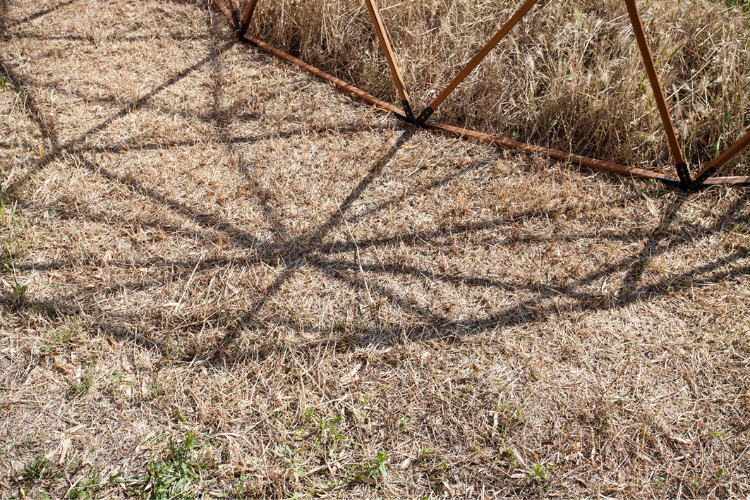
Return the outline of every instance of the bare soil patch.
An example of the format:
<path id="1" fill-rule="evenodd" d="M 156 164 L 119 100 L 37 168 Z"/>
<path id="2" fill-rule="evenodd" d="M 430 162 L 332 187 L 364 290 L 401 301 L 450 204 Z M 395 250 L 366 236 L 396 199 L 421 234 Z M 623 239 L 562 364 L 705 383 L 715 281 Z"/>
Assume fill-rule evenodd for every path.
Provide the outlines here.
<path id="1" fill-rule="evenodd" d="M 0 297 L 0 498 L 230 497 L 437 498 L 567 497 L 746 498 L 750 493 L 750 326 L 748 322 L 750 223 L 747 188 L 713 188 L 687 195 L 658 185 L 613 176 L 412 128 L 349 98 L 329 86 L 233 40 L 223 17 L 204 3 L 187 2 L 44 0 L 40 2 L 1 2 L 0 164 L 2 185 Z"/>

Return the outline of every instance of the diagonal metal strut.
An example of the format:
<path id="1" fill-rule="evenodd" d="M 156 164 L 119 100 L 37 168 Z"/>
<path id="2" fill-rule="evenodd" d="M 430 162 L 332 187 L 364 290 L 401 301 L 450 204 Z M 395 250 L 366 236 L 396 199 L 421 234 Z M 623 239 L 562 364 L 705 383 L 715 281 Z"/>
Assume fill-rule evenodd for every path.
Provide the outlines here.
<path id="1" fill-rule="evenodd" d="M 249 27 L 251 19 L 257 5 L 257 0 L 249 0 L 244 13 L 243 17 L 242 24 L 239 34 L 239 38 L 242 39 L 245 35 Z"/>
<path id="2" fill-rule="evenodd" d="M 692 181 L 678 142 L 674 127 L 664 95 L 656 70 L 652 54 L 645 36 L 645 32 L 634 0 L 624 0 L 642 58 L 664 128 L 682 187 L 686 190 L 691 185 Z"/>
<path id="3" fill-rule="evenodd" d="M 740 152 L 750 145 L 750 132 L 747 132 L 746 134 L 713 160 L 700 171 L 690 185 L 690 189 L 696 188 L 704 183 L 715 172 Z"/>
<path id="4" fill-rule="evenodd" d="M 232 19 L 231 21 L 237 31 L 241 30 L 239 15 L 239 7 L 236 0 L 228 0 L 231 7 L 231 15 Z"/>
<path id="5" fill-rule="evenodd" d="M 438 129 L 464 137 L 469 137 L 498 144 L 505 147 L 521 149 L 554 158 L 629 176 L 658 180 L 671 184 L 678 184 L 683 190 L 691 190 L 706 186 L 720 184 L 750 184 L 750 176 L 710 177 L 735 156 L 750 146 L 750 132 L 748 132 L 709 163 L 692 180 L 683 156 L 670 114 L 668 105 L 659 81 L 653 58 L 637 8 L 635 0 L 624 0 L 657 106 L 679 177 L 679 182 L 656 172 L 627 167 L 604 161 L 522 143 L 465 129 L 427 121 L 437 108 L 531 9 L 539 0 L 526 0 L 516 12 L 419 116 L 415 118 L 412 112 L 408 93 L 375 0 L 365 0 L 380 44 L 386 56 L 394 83 L 402 101 L 405 116 L 401 115 L 396 107 L 264 43 L 252 37 L 244 38 L 259 0 L 248 0 L 242 20 L 238 21 L 236 0 L 213 0 L 219 9 L 238 30 L 241 41 L 248 42 L 304 69 L 379 108 L 389 111 L 401 119 L 416 125 Z"/>
<path id="6" fill-rule="evenodd" d="M 532 8 L 536 4 L 538 0 L 526 0 L 522 5 L 502 27 L 490 40 L 469 62 L 461 71 L 448 85 L 421 113 L 417 119 L 418 124 L 424 124 L 434 112 L 437 108 L 491 51 Z"/>
<path id="7" fill-rule="evenodd" d="M 411 123 L 416 123 L 412 110 L 409 96 L 394 54 L 377 5 L 374 0 L 365 0 L 369 12 L 381 47 L 385 54 L 394 83 L 398 91 L 407 120 Z"/>

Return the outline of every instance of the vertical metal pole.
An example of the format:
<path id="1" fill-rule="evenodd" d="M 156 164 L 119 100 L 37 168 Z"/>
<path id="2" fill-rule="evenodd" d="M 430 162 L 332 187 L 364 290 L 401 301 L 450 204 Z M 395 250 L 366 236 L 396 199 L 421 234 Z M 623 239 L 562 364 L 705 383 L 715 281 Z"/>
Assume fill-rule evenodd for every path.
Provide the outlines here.
<path id="1" fill-rule="evenodd" d="M 510 31 L 528 12 L 539 0 L 526 0 L 522 5 L 482 49 L 469 62 L 428 107 L 425 108 L 417 119 L 418 123 L 423 124 L 432 114 L 437 108 L 489 53 Z"/>
<path id="2" fill-rule="evenodd" d="M 416 123 L 411 107 L 409 96 L 394 54 L 377 5 L 374 0 L 365 0 L 369 12 L 380 44 L 383 50 L 391 72 L 393 80 L 400 96 L 405 114 L 409 122 Z"/>
<path id="3" fill-rule="evenodd" d="M 624 0 L 626 5 L 637 42 L 660 115 L 681 183 L 683 189 L 688 189 L 691 183 L 690 175 L 680 148 L 666 101 L 658 77 L 652 55 L 646 38 L 644 29 L 634 0 Z"/>
<path id="4" fill-rule="evenodd" d="M 242 26 L 240 30 L 239 38 L 242 39 L 245 35 L 249 27 L 252 16 L 257 5 L 257 0 L 249 0 L 246 9 L 244 13 L 242 22 Z"/>

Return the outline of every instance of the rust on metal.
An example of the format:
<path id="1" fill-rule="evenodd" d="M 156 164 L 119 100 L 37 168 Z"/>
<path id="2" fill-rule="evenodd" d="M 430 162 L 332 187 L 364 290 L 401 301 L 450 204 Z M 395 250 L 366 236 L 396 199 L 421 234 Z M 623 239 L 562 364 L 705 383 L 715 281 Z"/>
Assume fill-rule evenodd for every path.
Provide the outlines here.
<path id="1" fill-rule="evenodd" d="M 520 142 L 505 138 L 449 125 L 427 121 L 427 125 L 461 137 L 468 137 L 500 145 L 507 148 L 518 149 L 559 160 L 616 173 L 621 175 L 645 179 L 657 180 L 672 183 L 679 182 L 674 179 L 652 171 L 627 167 L 623 165 L 583 156 L 573 154 Z"/>
<path id="2" fill-rule="evenodd" d="M 230 23 L 230 24 L 234 22 L 233 21 L 231 13 L 225 5 L 222 0 L 214 0 L 215 3 L 224 16 L 227 18 Z"/>
<path id="3" fill-rule="evenodd" d="M 247 5 L 243 16 L 242 25 L 239 36 L 240 38 L 244 37 L 248 29 L 254 12 L 257 5 L 257 0 L 249 0 Z"/>
<path id="4" fill-rule="evenodd" d="M 365 0 L 369 12 L 380 44 L 383 50 L 395 84 L 397 88 L 401 100 L 409 102 L 409 96 L 394 54 L 377 5 L 374 0 Z"/>
<path id="5" fill-rule="evenodd" d="M 680 172 L 679 166 L 684 165 L 685 161 L 681 151 L 674 127 L 659 79 L 656 70 L 651 51 L 647 41 L 644 29 L 636 5 L 635 0 L 624 0 L 626 5 L 636 39 L 649 80 L 672 154 L 683 184 L 686 187 L 690 184 L 689 173 L 687 173 L 688 178 L 684 180 L 684 174 Z M 687 172 L 686 168 L 681 172 Z"/>
<path id="6" fill-rule="evenodd" d="M 267 44 L 251 36 L 244 37 L 259 48 L 279 58 L 297 66 L 307 71 L 320 78 L 330 82 L 349 93 L 358 97 L 368 103 L 384 110 L 399 114 L 399 109 L 395 106 L 379 99 L 313 66 L 307 63 Z"/>
<path id="7" fill-rule="evenodd" d="M 750 143 L 750 131 L 723 152 L 702 169 L 697 175 L 693 183 L 697 185 L 707 181 L 708 177 L 724 165 L 731 159 L 747 147 Z"/>
<path id="8" fill-rule="evenodd" d="M 656 172 L 633 168 L 609 162 L 528 144 L 459 127 L 433 122 L 426 122 L 427 126 L 461 137 L 468 137 L 496 144 L 507 148 L 518 149 L 556 159 L 616 173 L 627 176 L 638 178 L 656 180 L 671 183 L 679 182 Z M 398 108 L 375 97 L 350 84 L 343 81 L 253 37 L 247 36 L 248 40 L 257 45 L 257 47 L 299 67 L 322 79 L 330 82 L 347 92 L 358 97 L 366 102 L 383 110 L 398 114 Z"/>
<path id="9" fill-rule="evenodd" d="M 526 0 L 518 10 L 513 15 L 488 42 L 467 64 L 459 73 L 435 99 L 428 105 L 432 111 L 428 113 L 427 117 L 436 109 L 475 68 L 489 53 L 532 8 L 536 4 L 538 0 Z"/>
<path id="10" fill-rule="evenodd" d="M 258 0 L 249 0 L 243 17 L 240 38 L 277 57 L 297 66 L 382 110 L 390 112 L 403 120 L 462 137 L 467 137 L 552 158 L 635 178 L 654 180 L 678 185 L 687 190 L 703 186 L 721 184 L 750 184 L 750 176 L 709 177 L 733 157 L 750 145 L 750 131 L 702 169 L 692 182 L 686 169 L 669 111 L 656 71 L 654 63 L 634 0 L 625 0 L 634 31 L 665 130 L 673 157 L 678 168 L 679 180 L 653 171 L 629 167 L 606 161 L 524 143 L 501 137 L 427 120 L 435 109 L 528 12 L 539 0 L 526 0 L 512 17 L 424 111 L 416 121 L 412 117 L 402 115 L 397 107 L 276 48 L 251 36 L 245 36 Z M 393 78 L 406 110 L 408 102 L 408 94 L 377 7 L 373 0 L 365 0 L 381 45 L 386 55 Z M 232 24 L 233 20 L 232 14 L 222 0 L 215 0 L 218 7 Z"/>

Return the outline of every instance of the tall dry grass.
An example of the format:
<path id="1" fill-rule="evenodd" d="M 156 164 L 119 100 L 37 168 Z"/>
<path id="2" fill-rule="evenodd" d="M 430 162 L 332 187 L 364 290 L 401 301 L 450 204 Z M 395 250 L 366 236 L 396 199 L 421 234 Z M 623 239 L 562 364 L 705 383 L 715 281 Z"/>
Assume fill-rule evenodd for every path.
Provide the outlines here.
<path id="1" fill-rule="evenodd" d="M 439 109 L 437 119 L 508 136 L 533 143 L 630 164 L 671 169 L 669 150 L 623 1 L 575 1 L 541 1 Z M 696 0 L 638 2 L 663 86 L 686 158 L 695 170 L 746 132 L 750 123 L 750 17 L 743 9 L 729 7 L 723 2 Z M 380 6 L 417 112 L 431 100 L 509 17 L 520 2 L 469 0 L 381 0 Z M 363 0 L 281 0 L 260 3 L 251 32 L 384 99 L 398 101 Z M 738 157 L 730 171 L 746 173 L 746 155 Z"/>

